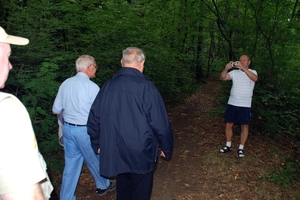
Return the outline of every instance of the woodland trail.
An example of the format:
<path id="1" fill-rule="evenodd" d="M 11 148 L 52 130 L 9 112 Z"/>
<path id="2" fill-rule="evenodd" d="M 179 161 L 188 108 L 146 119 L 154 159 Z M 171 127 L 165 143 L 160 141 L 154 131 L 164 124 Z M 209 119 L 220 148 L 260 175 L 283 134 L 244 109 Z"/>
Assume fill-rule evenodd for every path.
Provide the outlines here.
<path id="1" fill-rule="evenodd" d="M 284 149 L 268 140 L 258 134 L 250 133 L 245 148 L 245 158 L 241 159 L 237 158 L 236 153 L 239 142 L 239 127 L 234 128 L 235 132 L 232 143 L 233 145 L 233 151 L 226 154 L 219 153 L 219 149 L 225 144 L 224 127 L 224 119 L 220 116 L 211 115 L 211 110 L 215 107 L 214 103 L 220 91 L 220 82 L 217 77 L 211 77 L 206 80 L 206 84 L 190 97 L 185 100 L 185 102 L 169 110 L 169 117 L 173 127 L 175 139 L 175 144 L 173 157 L 171 161 L 167 162 L 160 159 L 154 177 L 154 183 L 152 195 L 152 200 L 207 200 L 215 199 L 230 200 L 241 200 L 258 199 L 265 200 L 300 199 L 300 194 L 299 189 L 300 183 L 284 188 L 269 181 L 267 178 L 273 169 L 284 165 L 282 158 L 289 150 L 288 148 Z M 116 191 L 111 192 L 102 197 L 98 197 L 95 193 L 95 184 L 85 165 L 84 167 L 77 188 L 76 195 L 82 199 L 93 199 L 111 200 L 116 198 Z M 56 185 L 56 193 L 58 193 L 60 185 Z"/>

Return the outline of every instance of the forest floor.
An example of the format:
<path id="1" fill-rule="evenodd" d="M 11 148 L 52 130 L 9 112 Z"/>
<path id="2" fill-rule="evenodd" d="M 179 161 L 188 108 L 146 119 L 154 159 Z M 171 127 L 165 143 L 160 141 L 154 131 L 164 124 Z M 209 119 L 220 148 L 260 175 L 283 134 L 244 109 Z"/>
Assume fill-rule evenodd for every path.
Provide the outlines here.
<path id="1" fill-rule="evenodd" d="M 223 117 L 212 115 L 211 112 L 215 107 L 215 100 L 220 92 L 221 84 L 217 77 L 211 77 L 206 80 L 206 84 L 193 95 L 186 99 L 184 103 L 173 108 L 169 109 L 169 117 L 173 127 L 175 139 L 175 143 L 173 157 L 171 161 L 167 162 L 160 159 L 154 176 L 154 183 L 152 195 L 152 200 L 209 200 L 213 199 L 228 200 L 275 200 L 300 199 L 299 182 L 283 187 L 279 184 L 276 184 L 270 180 L 272 170 L 277 169 L 287 169 L 285 161 L 285 158 L 292 154 L 292 149 L 282 143 L 277 143 L 262 136 L 258 133 L 250 133 L 245 148 L 245 158 L 238 158 L 236 153 L 240 137 L 239 135 L 240 131 L 239 127 L 235 126 L 235 131 L 232 143 L 233 145 L 233 151 L 225 154 L 219 153 L 219 149 L 225 145 L 224 122 Z M 107 200 L 112 200 L 116 198 L 116 191 L 113 191 L 101 197 L 97 196 L 95 192 L 95 184 L 85 164 L 76 191 L 76 196 L 84 200 L 94 200 L 98 199 Z M 57 183 L 51 199 L 56 200 L 59 193 L 60 187 L 61 175 L 52 177 L 52 181 Z M 282 176 L 282 181 L 285 181 L 286 177 Z"/>

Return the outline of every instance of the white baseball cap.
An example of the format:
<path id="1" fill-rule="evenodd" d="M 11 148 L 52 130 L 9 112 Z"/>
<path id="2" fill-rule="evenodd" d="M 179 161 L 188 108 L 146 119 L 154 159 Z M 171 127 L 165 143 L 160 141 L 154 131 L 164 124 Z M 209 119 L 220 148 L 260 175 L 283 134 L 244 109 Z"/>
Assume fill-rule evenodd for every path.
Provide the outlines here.
<path id="1" fill-rule="evenodd" d="M 9 35 L 6 33 L 4 29 L 0 26 L 0 42 L 5 43 L 16 45 L 27 45 L 29 42 L 30 41 L 26 38 L 17 36 Z"/>

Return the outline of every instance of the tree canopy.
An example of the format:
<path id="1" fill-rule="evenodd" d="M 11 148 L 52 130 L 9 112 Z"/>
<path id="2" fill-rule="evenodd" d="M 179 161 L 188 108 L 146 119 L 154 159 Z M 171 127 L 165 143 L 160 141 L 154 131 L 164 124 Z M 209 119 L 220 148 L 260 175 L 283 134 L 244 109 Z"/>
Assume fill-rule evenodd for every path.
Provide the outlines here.
<path id="1" fill-rule="evenodd" d="M 75 59 L 82 54 L 88 54 L 94 56 L 100 68 L 94 81 L 100 86 L 112 76 L 119 69 L 122 50 L 129 46 L 136 46 L 142 48 L 146 53 L 145 75 L 151 79 L 160 91 L 167 105 L 173 105 L 180 102 L 195 91 L 205 80 L 210 75 L 221 72 L 227 62 L 239 59 L 240 55 L 248 54 L 252 61 L 251 68 L 257 70 L 259 79 L 255 87 L 252 107 L 254 128 L 264 134 L 275 135 L 280 132 L 292 137 L 300 137 L 299 122 L 300 118 L 299 107 L 300 92 L 299 69 L 299 42 L 297 35 L 300 28 L 300 13 L 298 0 L 281 1 L 277 0 L 248 0 L 244 1 L 214 0 L 171 0 L 167 1 L 155 0 L 40 0 L 2 0 L 0 4 L 1 12 L 0 17 L 1 21 L 0 25 L 5 28 L 8 33 L 30 38 L 30 44 L 24 47 L 13 46 L 11 60 L 14 67 L 7 82 L 5 90 L 18 96 L 27 108 L 31 116 L 35 131 L 42 151 L 49 156 L 61 149 L 57 144 L 57 126 L 55 117 L 51 112 L 52 105 L 59 86 L 65 79 L 75 74 Z M 226 97 L 229 91 L 224 89 L 224 97 L 220 102 L 226 104 Z M 59 161 L 51 159 L 52 167 L 59 166 Z"/>

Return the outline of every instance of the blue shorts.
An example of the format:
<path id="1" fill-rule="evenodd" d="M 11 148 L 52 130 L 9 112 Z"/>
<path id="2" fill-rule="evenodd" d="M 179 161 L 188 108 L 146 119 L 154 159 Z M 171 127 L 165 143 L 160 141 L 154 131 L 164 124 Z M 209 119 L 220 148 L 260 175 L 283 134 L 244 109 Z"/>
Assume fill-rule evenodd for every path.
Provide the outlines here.
<path id="1" fill-rule="evenodd" d="M 241 125 L 248 125 L 250 122 L 251 112 L 251 108 L 245 107 L 241 107 L 230 105 L 228 104 L 226 108 L 225 115 L 225 122 L 228 123 L 237 123 Z"/>

